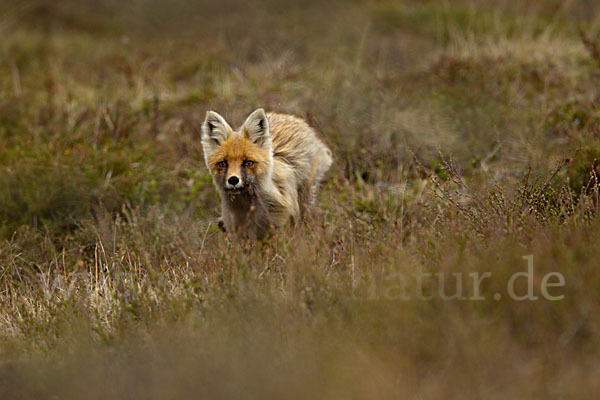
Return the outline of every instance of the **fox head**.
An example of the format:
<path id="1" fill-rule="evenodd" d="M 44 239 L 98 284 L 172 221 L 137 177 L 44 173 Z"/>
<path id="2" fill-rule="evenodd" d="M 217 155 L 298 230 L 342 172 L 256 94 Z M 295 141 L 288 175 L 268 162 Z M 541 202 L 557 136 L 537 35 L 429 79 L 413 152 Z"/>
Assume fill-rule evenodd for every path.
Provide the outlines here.
<path id="1" fill-rule="evenodd" d="M 221 115 L 209 110 L 202 126 L 202 142 L 206 164 L 212 174 L 215 185 L 223 189 L 227 194 L 234 195 L 253 190 L 262 182 L 270 178 L 272 172 L 273 156 L 271 133 L 267 116 L 263 109 L 259 108 L 250 115 L 239 130 L 234 131 Z"/>

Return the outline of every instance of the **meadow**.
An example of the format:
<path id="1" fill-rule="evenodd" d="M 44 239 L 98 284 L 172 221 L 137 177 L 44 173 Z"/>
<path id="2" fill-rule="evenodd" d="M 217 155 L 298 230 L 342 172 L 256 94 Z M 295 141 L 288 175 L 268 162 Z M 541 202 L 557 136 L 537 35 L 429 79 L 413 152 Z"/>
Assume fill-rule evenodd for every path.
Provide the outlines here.
<path id="1" fill-rule="evenodd" d="M 380 399 L 585 399 L 600 391 L 600 215 L 600 5 L 588 0 L 322 1 L 97 0 L 3 0 L 0 6 L 0 399 L 170 399 L 193 398 Z M 203 161 L 199 127 L 210 108 L 237 125 L 257 107 L 303 116 L 333 151 L 335 160 L 308 222 L 281 230 L 263 242 L 242 241 L 218 230 L 219 199 Z M 507 284 L 515 273 L 526 272 L 532 259 L 531 285 L 537 300 L 516 300 L 507 294 Z M 546 274 L 560 273 L 565 283 L 548 289 L 558 300 L 549 300 L 541 290 Z M 520 295 L 527 293 L 530 281 L 517 279 L 513 290 Z M 471 277 L 490 273 L 475 292 Z"/>

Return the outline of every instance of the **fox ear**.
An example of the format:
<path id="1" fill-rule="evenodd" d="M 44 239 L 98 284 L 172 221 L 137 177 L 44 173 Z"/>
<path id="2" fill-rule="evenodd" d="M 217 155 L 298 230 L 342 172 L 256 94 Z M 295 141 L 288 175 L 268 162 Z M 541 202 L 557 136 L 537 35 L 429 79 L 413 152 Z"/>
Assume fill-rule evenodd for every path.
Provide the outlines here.
<path id="1" fill-rule="evenodd" d="M 204 144 L 212 146 L 217 145 L 217 146 L 227 139 L 227 137 L 232 130 L 231 128 L 224 118 L 214 111 L 208 111 L 206 114 L 205 120 L 202 126 L 202 140 Z"/>
<path id="2" fill-rule="evenodd" d="M 244 124 L 242 129 L 245 136 L 254 143 L 262 146 L 269 141 L 271 136 L 270 131 L 269 122 L 264 109 L 260 108 L 250 114 L 250 115 L 246 120 Z"/>

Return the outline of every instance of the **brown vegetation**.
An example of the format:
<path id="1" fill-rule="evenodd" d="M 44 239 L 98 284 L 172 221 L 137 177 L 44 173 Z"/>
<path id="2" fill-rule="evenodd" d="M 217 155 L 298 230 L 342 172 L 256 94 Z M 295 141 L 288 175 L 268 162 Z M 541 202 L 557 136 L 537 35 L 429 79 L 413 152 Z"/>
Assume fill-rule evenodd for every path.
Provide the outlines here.
<path id="1" fill-rule="evenodd" d="M 600 390 L 598 233 L 599 113 L 599 9 L 591 2 L 542 0 L 515 2 L 483 0 L 447 2 L 421 1 L 250 2 L 168 1 L 10 1 L 0 4 L 0 398 L 379 398 L 589 398 Z M 287 229 L 264 242 L 240 242 L 217 230 L 218 197 L 202 159 L 199 128 L 207 108 L 218 110 L 229 120 L 239 122 L 256 107 L 304 116 L 333 150 L 335 160 L 313 216 L 304 226 Z M 516 301 L 506 295 L 506 285 L 513 273 L 525 271 L 527 255 L 534 255 L 536 301 Z M 464 294 L 473 295 L 469 274 L 493 274 L 480 288 L 484 300 L 445 300 L 436 294 L 442 288 L 451 295 L 458 273 L 465 277 Z M 564 275 L 563 301 L 548 301 L 539 294 L 542 278 L 552 271 Z M 419 300 L 412 277 L 418 271 L 443 274 L 443 279 L 428 279 L 422 290 L 434 298 Z M 412 296 L 400 298 L 403 282 Z M 517 292 L 528 289 L 520 280 Z"/>

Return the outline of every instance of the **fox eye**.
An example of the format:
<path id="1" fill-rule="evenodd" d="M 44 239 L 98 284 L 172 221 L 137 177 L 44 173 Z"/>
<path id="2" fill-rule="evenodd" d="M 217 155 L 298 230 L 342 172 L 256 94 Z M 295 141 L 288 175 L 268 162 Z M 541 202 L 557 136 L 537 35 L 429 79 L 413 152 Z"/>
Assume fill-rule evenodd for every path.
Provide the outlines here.
<path id="1" fill-rule="evenodd" d="M 252 167 L 255 163 L 254 161 L 250 160 L 245 160 L 243 164 L 244 167 Z"/>
<path id="2" fill-rule="evenodd" d="M 227 162 L 225 161 L 221 161 L 216 164 L 218 168 L 225 168 L 227 166 Z"/>

